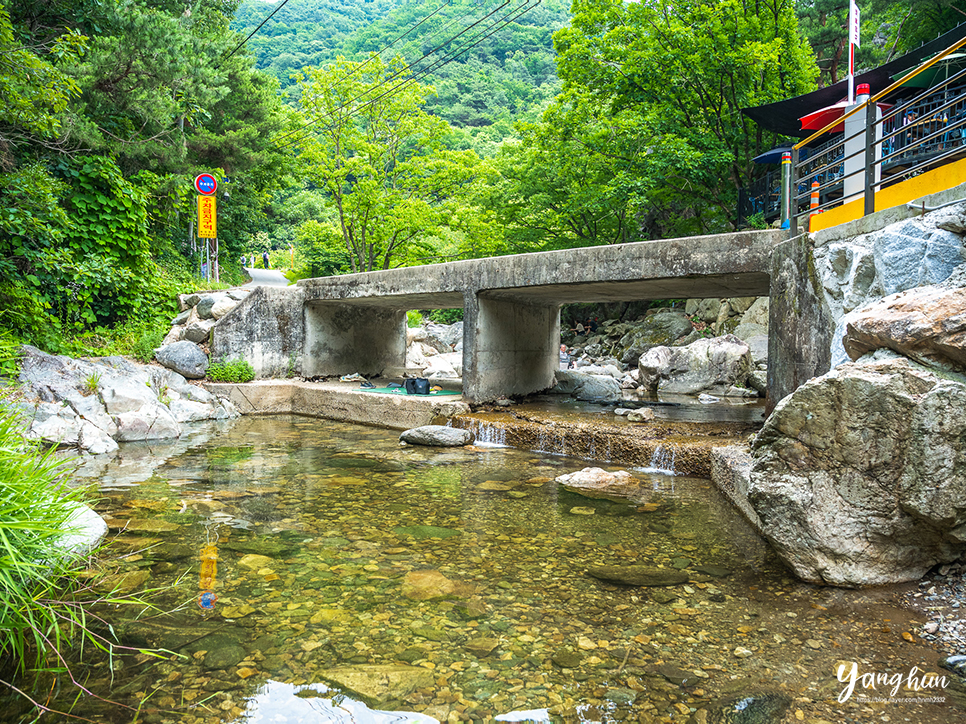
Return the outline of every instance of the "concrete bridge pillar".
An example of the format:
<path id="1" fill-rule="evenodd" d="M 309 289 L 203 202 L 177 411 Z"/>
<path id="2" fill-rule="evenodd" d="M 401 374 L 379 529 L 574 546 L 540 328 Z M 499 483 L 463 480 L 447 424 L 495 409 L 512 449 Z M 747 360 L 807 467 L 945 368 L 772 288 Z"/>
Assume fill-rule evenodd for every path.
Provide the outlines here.
<path id="1" fill-rule="evenodd" d="M 821 281 L 817 278 L 809 237 L 803 234 L 775 246 L 772 256 L 769 317 L 769 350 L 767 380 L 767 411 L 769 415 L 779 401 L 810 379 L 828 372 L 831 367 L 830 344 L 835 325 L 823 299 Z"/>
<path id="2" fill-rule="evenodd" d="M 539 304 L 497 295 L 491 292 L 466 293 L 464 305 L 463 372 L 463 394 L 471 402 L 489 401 L 503 395 L 527 394 L 550 388 L 554 383 L 554 373 L 559 364 L 558 350 L 560 329 L 559 304 Z"/>
<path id="3" fill-rule="evenodd" d="M 406 311 L 357 303 L 349 304 L 332 301 L 314 301 L 305 304 L 305 340 L 301 374 L 307 377 L 341 375 L 354 372 L 364 375 L 375 375 L 390 367 L 405 366 L 406 344 Z"/>

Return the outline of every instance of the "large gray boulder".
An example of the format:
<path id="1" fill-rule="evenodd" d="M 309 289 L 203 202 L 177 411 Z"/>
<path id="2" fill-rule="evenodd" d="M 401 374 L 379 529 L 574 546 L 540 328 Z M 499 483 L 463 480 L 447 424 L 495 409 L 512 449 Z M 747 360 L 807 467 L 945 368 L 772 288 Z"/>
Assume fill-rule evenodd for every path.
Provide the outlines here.
<path id="1" fill-rule="evenodd" d="M 217 298 L 210 311 L 212 316 L 215 320 L 219 320 L 237 306 L 238 301 L 226 294 Z"/>
<path id="2" fill-rule="evenodd" d="M 56 542 L 56 548 L 71 558 L 81 557 L 92 551 L 108 533 L 108 526 L 102 517 L 92 509 L 83 503 L 71 502 L 72 512 L 64 523 L 64 535 Z"/>
<path id="3" fill-rule="evenodd" d="M 719 315 L 722 304 L 721 298 L 707 298 L 705 299 L 689 299 L 686 304 L 685 311 L 688 316 L 693 316 L 705 323 L 712 323 L 716 322 Z"/>
<path id="4" fill-rule="evenodd" d="M 620 383 L 611 376 L 590 374 L 592 375 L 583 375 L 582 383 L 578 386 L 573 395 L 576 399 L 591 402 L 615 402 L 620 400 L 622 395 Z"/>
<path id="5" fill-rule="evenodd" d="M 580 400 L 592 402 L 616 402 L 622 398 L 621 383 L 612 376 L 601 374 L 589 374 L 574 370 L 556 370 L 555 375 L 556 383 L 551 392 L 557 394 L 567 394 Z"/>
<path id="6" fill-rule="evenodd" d="M 100 388 L 100 399 L 108 415 L 114 416 L 138 410 L 149 404 L 154 404 L 158 401 L 156 391 L 142 375 L 118 377 L 109 381 L 102 381 Z"/>
<path id="7" fill-rule="evenodd" d="M 963 239 L 957 234 L 935 226 L 936 216 L 927 221 L 912 218 L 891 226 L 874 234 L 874 255 L 876 268 L 881 281 L 882 290 L 886 295 L 923 285 L 935 284 L 948 278 L 954 268 L 964 261 Z"/>
<path id="8" fill-rule="evenodd" d="M 821 284 L 825 302 L 837 326 L 832 336 L 831 362 L 833 366 L 849 361 L 841 342 L 845 333 L 845 315 L 891 294 L 921 286 L 937 284 L 948 278 L 957 266 L 966 261 L 966 254 L 958 224 L 965 207 L 951 208 L 904 220 L 876 232 L 841 241 L 823 241 L 820 235 L 813 253 L 816 277 Z"/>
<path id="9" fill-rule="evenodd" d="M 197 344 L 206 343 L 209 339 L 211 330 L 218 321 L 214 319 L 197 319 L 187 324 L 180 336 L 181 339 Z"/>
<path id="10" fill-rule="evenodd" d="M 453 351 L 456 346 L 462 341 L 463 335 L 463 322 L 457 322 L 449 325 L 431 323 L 425 326 L 428 339 L 434 339 L 446 345 L 447 349 L 441 349 L 438 351 L 445 352 Z"/>
<path id="11" fill-rule="evenodd" d="M 954 561 L 966 551 L 966 417 L 966 383 L 942 377 L 908 359 L 887 359 L 864 364 L 848 363 L 808 382 L 779 403 L 754 442 L 749 498 L 761 522 L 762 532 L 790 568 L 805 581 L 845 586 L 865 586 L 916 580 L 935 564 Z"/>
<path id="12" fill-rule="evenodd" d="M 41 441 L 45 444 L 66 447 L 75 447 L 93 454 L 101 454 L 116 451 L 119 446 L 107 433 L 90 422 L 71 412 L 69 407 L 62 416 L 52 416 L 32 423 L 28 429 L 27 436 Z"/>
<path id="13" fill-rule="evenodd" d="M 653 489 L 642 484 L 642 480 L 623 470 L 609 472 L 597 467 L 588 467 L 581 470 L 559 476 L 554 480 L 567 490 L 594 499 L 628 499 L 636 503 L 643 502 L 653 496 Z"/>
<path id="14" fill-rule="evenodd" d="M 846 352 L 854 360 L 878 349 L 890 349 L 930 367 L 966 369 L 966 287 L 950 289 L 939 286 L 926 286 L 891 295 L 852 313 L 846 317 L 846 333 L 843 342 Z"/>
<path id="15" fill-rule="evenodd" d="M 469 444 L 473 441 L 473 434 L 467 430 L 437 425 L 426 425 L 404 431 L 400 436 L 400 441 L 408 444 L 443 447 L 457 447 Z"/>
<path id="16" fill-rule="evenodd" d="M 213 319 L 213 315 L 212 311 L 214 307 L 219 300 L 219 295 L 211 294 L 203 297 L 198 301 L 194 308 L 197 315 L 202 319 Z"/>
<path id="17" fill-rule="evenodd" d="M 177 438 L 181 435 L 182 429 L 178 421 L 167 407 L 158 401 L 134 411 L 126 412 L 116 416 L 118 430 L 115 436 L 116 441 L 135 441 Z"/>
<path id="18" fill-rule="evenodd" d="M 183 433 L 180 423 L 206 419 L 225 419 L 239 416 L 232 403 L 218 399 L 202 388 L 188 383 L 184 376 L 165 368 L 141 365 L 121 357 L 109 357 L 96 360 L 79 360 L 47 354 L 33 347 L 23 347 L 20 380 L 24 394 L 18 404 L 30 437 L 51 445 L 74 447 L 93 456 L 118 450 L 117 441 L 175 438 Z"/>
<path id="19" fill-rule="evenodd" d="M 657 346 L 668 346 L 691 333 L 693 328 L 690 318 L 684 312 L 667 309 L 648 315 L 624 334 L 614 346 L 613 355 L 624 364 L 635 365 L 642 354 Z"/>
<path id="20" fill-rule="evenodd" d="M 657 347 L 648 351 L 639 361 L 639 381 L 642 389 L 652 393 L 698 394 L 702 392 L 724 395 L 744 386 L 753 367 L 750 348 L 746 343 L 731 334 L 720 337 L 701 339 L 684 347 Z"/>
<path id="21" fill-rule="evenodd" d="M 438 354 L 429 357 L 423 375 L 430 379 L 450 379 L 462 377 L 462 353 L 450 352 Z"/>
<path id="22" fill-rule="evenodd" d="M 204 377 L 208 366 L 208 357 L 195 343 L 183 340 L 160 348 L 155 351 L 155 359 L 161 364 L 173 370 L 188 379 L 200 379 Z"/>

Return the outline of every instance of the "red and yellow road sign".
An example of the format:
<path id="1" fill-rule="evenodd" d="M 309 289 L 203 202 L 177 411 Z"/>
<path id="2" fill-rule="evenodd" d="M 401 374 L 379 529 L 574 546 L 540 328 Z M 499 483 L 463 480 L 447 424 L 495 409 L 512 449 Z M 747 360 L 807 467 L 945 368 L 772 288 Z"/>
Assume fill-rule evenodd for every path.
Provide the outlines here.
<path id="1" fill-rule="evenodd" d="M 198 237 L 204 239 L 213 239 L 217 238 L 216 214 L 216 198 L 213 196 L 206 196 L 198 195 Z"/>

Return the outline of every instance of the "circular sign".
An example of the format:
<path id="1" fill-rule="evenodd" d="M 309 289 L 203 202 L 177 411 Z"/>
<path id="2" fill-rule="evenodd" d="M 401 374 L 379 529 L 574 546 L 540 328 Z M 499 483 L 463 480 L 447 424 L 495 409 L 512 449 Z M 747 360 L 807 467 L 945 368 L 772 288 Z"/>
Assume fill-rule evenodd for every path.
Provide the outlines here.
<path id="1" fill-rule="evenodd" d="M 217 188 L 217 182 L 214 176 L 208 173 L 204 173 L 197 176 L 194 181 L 194 187 L 201 195 L 210 195 L 214 194 Z"/>
<path id="2" fill-rule="evenodd" d="M 199 595 L 198 602 L 199 607 L 205 610 L 213 610 L 218 596 L 213 592 L 209 590 L 205 590 Z"/>

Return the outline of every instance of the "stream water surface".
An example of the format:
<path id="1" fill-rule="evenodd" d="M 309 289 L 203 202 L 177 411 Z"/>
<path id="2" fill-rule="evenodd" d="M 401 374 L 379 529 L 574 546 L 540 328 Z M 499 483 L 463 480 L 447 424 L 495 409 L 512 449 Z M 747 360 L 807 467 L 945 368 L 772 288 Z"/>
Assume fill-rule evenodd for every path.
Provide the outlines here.
<path id="1" fill-rule="evenodd" d="M 112 586 L 162 589 L 152 597 L 157 611 L 126 607 L 105 612 L 124 643 L 166 650 L 159 658 L 133 652 L 75 663 L 72 672 L 94 695 L 81 696 L 63 681 L 49 705 L 96 722 L 258 723 L 486 721 L 621 722 L 961 722 L 966 717 L 943 689 L 880 685 L 875 691 L 858 686 L 844 702 L 837 665 L 854 661 L 857 672 L 905 676 L 913 667 L 935 674 L 938 655 L 915 636 L 916 619 L 894 603 L 897 590 L 849 591 L 813 587 L 796 582 L 707 480 L 637 470 L 651 494 L 646 504 L 589 499 L 559 489 L 553 478 L 588 466 L 588 461 L 498 447 L 447 450 L 398 446 L 398 433 L 328 421 L 290 417 L 251 417 L 202 427 L 174 444 L 126 446 L 109 463 L 91 458 L 77 474 L 100 488 L 99 512 L 109 519 L 114 539 L 102 561 Z M 638 565 L 688 573 L 688 583 L 660 588 L 623 587 L 591 578 L 586 569 L 600 565 Z M 8 722 L 25 713 L 7 700 Z M 41 721 L 66 721 L 53 713 Z"/>

